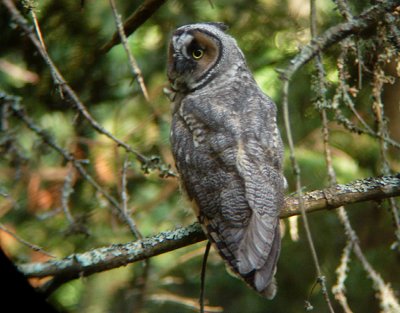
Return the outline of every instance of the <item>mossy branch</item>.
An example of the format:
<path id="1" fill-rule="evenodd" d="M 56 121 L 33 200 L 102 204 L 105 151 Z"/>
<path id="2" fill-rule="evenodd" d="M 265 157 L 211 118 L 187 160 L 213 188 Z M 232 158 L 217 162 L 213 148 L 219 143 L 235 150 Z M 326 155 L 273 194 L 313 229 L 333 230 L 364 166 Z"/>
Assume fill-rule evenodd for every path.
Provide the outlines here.
<path id="1" fill-rule="evenodd" d="M 190 245 L 205 240 L 206 238 L 199 224 L 194 224 L 171 231 L 162 232 L 154 236 L 123 244 L 116 244 L 106 247 L 94 249 L 87 252 L 73 254 L 61 260 L 51 260 L 46 262 L 21 264 L 18 268 L 28 277 L 42 277 L 53 276 L 64 282 L 81 277 L 123 266 Z M 345 205 L 367 201 L 380 201 L 392 197 L 400 196 L 400 173 L 395 175 L 363 179 L 354 181 L 348 184 L 339 184 L 329 188 L 308 192 L 303 195 L 304 206 L 307 213 L 322 210 L 329 210 Z M 297 195 L 285 198 L 285 206 L 280 215 L 281 219 L 300 214 Z"/>

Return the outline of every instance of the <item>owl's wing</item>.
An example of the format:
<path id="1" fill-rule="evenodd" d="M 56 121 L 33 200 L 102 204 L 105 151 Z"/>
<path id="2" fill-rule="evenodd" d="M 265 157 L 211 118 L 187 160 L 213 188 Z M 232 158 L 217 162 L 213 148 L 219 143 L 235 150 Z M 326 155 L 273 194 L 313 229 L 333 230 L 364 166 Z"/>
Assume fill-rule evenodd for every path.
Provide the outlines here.
<path id="1" fill-rule="evenodd" d="M 273 279 L 276 265 L 280 250 L 279 210 L 283 203 L 283 177 L 280 173 L 280 168 L 276 166 L 276 158 L 280 159 L 279 150 L 281 146 L 275 148 L 273 143 L 278 139 L 269 137 L 274 136 L 274 129 L 265 130 L 267 121 L 262 121 L 263 115 L 254 117 L 252 122 L 254 131 L 248 131 L 243 133 L 238 143 L 237 158 L 236 166 L 239 174 L 243 180 L 245 188 L 245 196 L 252 213 L 239 247 L 238 254 L 238 271 L 242 276 L 254 272 L 254 287 L 260 292 L 266 289 Z M 267 137 L 262 140 L 262 136 Z"/>

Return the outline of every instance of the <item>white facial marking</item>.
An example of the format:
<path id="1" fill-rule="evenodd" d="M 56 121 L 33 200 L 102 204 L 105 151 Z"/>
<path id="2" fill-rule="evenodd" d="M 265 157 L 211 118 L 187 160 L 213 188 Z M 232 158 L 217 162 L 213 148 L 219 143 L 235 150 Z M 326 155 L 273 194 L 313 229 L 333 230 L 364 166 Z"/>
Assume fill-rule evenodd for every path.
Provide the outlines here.
<path id="1" fill-rule="evenodd" d="M 191 35 L 187 33 L 184 33 L 178 36 L 174 36 L 172 40 L 175 52 L 176 51 L 181 51 L 183 55 L 187 58 L 191 58 L 190 57 L 187 52 L 187 47 L 193 39 L 194 37 Z M 174 56 L 175 57 L 176 57 L 175 53 Z"/>

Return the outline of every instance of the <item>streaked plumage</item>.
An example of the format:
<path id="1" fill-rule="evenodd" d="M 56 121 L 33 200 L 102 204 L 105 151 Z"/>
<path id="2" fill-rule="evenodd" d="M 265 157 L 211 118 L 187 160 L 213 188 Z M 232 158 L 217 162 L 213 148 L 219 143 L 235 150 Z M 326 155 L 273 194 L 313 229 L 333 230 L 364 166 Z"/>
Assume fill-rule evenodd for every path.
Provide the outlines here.
<path id="1" fill-rule="evenodd" d="M 276 107 L 272 100 L 260 90 L 246 64 L 243 54 L 232 37 L 226 34 L 224 25 L 217 23 L 199 23 L 180 27 L 173 34 L 169 48 L 168 75 L 171 85 L 173 105 L 173 117 L 171 131 L 171 144 L 177 167 L 184 188 L 208 237 L 232 270 L 258 292 L 271 299 L 276 293 L 275 272 L 280 249 L 279 211 L 283 204 L 284 178 L 282 172 L 283 147 L 276 121 Z"/>

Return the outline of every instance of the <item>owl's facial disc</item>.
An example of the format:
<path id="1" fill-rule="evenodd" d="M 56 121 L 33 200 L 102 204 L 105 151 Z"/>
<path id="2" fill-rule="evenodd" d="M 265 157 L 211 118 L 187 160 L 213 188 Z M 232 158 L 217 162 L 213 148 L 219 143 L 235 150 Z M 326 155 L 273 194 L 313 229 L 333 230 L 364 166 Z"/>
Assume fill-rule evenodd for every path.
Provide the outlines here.
<path id="1" fill-rule="evenodd" d="M 192 91 L 211 79 L 210 75 L 219 58 L 221 45 L 219 40 L 212 35 L 200 30 L 178 31 L 173 35 L 169 50 L 169 56 L 168 75 L 172 89 L 183 92 Z"/>

